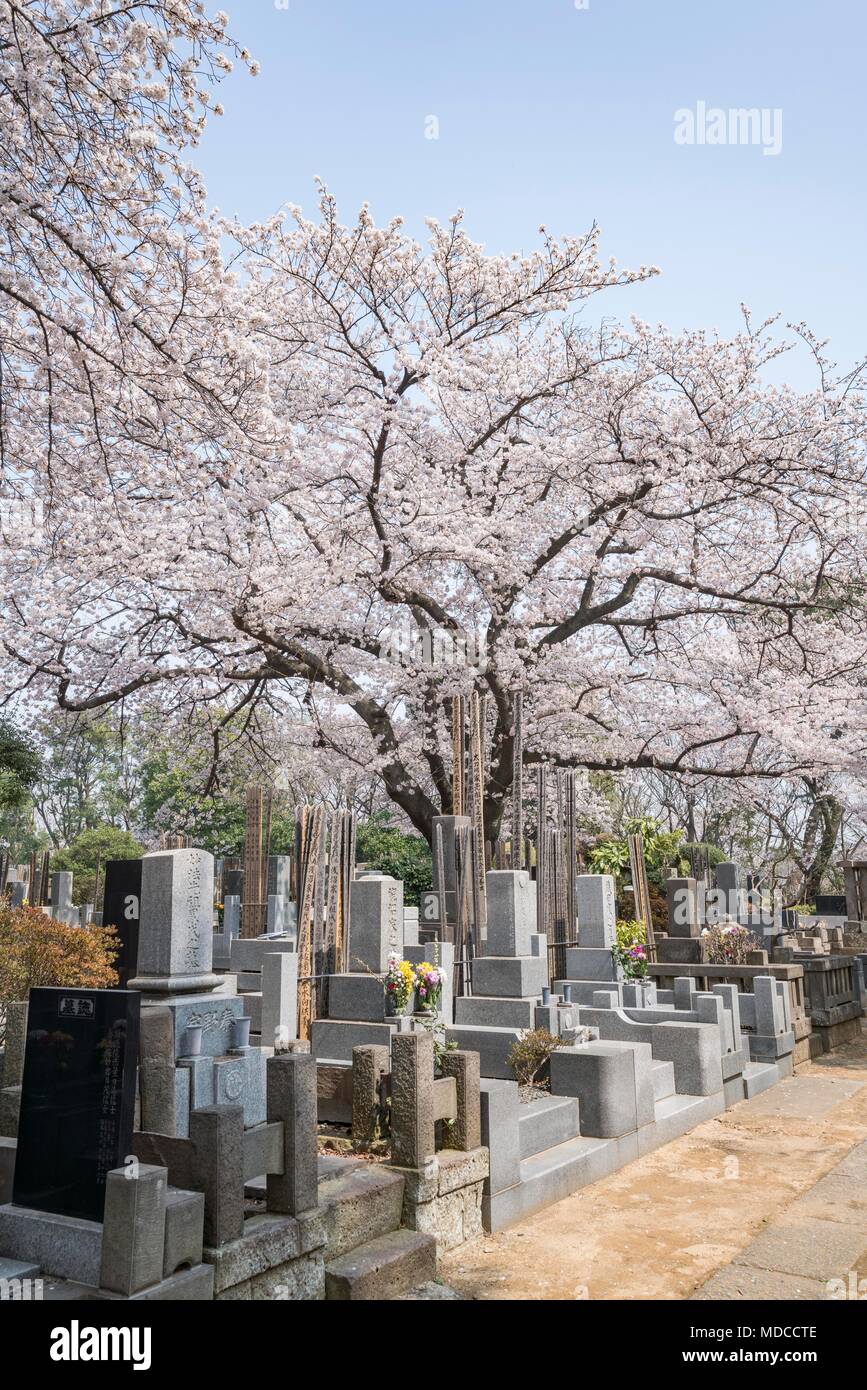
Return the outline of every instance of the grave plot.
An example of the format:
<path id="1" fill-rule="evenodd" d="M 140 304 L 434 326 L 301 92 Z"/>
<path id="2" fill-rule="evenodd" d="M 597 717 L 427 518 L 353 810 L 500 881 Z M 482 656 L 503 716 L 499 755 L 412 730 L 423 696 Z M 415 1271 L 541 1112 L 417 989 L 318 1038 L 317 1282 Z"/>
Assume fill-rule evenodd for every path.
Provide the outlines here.
<path id="1" fill-rule="evenodd" d="M 734 862 L 723 862 L 697 878 L 669 878 L 666 883 L 668 919 L 667 933 L 657 934 L 650 972 L 660 984 L 669 985 L 678 973 L 691 975 L 705 990 L 715 983 L 732 982 L 743 992 L 751 993 L 755 978 L 769 974 L 786 985 L 795 1040 L 794 1061 L 796 1065 L 853 1039 L 860 1029 L 864 984 L 863 958 L 855 953 L 839 954 L 844 945 L 844 927 L 788 909 L 782 909 L 760 893 L 755 877 Z M 738 963 L 712 961 L 708 950 L 710 928 L 741 928 L 753 941 Z M 841 906 L 835 898 L 831 906 Z"/>
<path id="2" fill-rule="evenodd" d="M 145 856 L 142 861 L 137 965 L 128 990 L 39 990 L 13 1015 L 18 1031 L 8 1058 L 21 1077 L 19 1133 L 3 1149 L 14 1161 L 11 1199 L 0 1207 L 0 1275 L 17 1278 L 24 1269 L 47 1280 L 53 1297 L 71 1299 L 345 1299 L 398 1297 L 435 1276 L 437 1247 L 448 1248 L 478 1232 L 488 1152 L 479 1144 L 480 1109 L 477 1059 L 453 1051 L 435 1077 L 433 1032 L 428 1026 L 395 1039 L 393 1050 L 355 1046 L 349 1056 L 350 1108 L 362 1143 L 371 1123 L 372 1095 L 387 1085 L 390 1116 L 387 1165 L 318 1154 L 318 1060 L 296 1036 L 299 1015 L 295 942 L 271 935 L 231 939 L 239 973 L 262 989 L 235 993 L 232 977 L 213 973 L 213 860 L 202 851 L 182 847 Z M 402 885 L 371 878 L 359 895 L 354 948 L 365 957 L 403 936 Z M 258 1037 L 274 1035 L 279 1049 L 250 1044 L 258 1011 Z M 365 971 L 344 973 L 351 982 L 371 978 Z"/>
<path id="3" fill-rule="evenodd" d="M 178 849 L 145 856 L 141 863 L 141 904 L 136 972 L 127 991 L 33 991 L 28 1011 L 12 1201 L 0 1210 L 0 1256 L 35 1261 L 46 1275 L 118 1296 L 211 1298 L 214 1278 L 204 1259 L 202 1241 L 222 1246 L 227 1195 L 211 1168 L 241 1163 L 234 1209 L 242 1212 L 244 1155 L 258 1172 L 282 1172 L 280 1131 L 268 1129 L 268 1105 L 282 1112 L 289 1100 L 267 1099 L 265 1051 L 249 1046 L 250 1018 L 243 1003 L 212 970 L 213 859 L 202 850 Z M 287 1261 L 299 1247 L 294 1225 L 283 1248 Z M 315 1112 L 315 1064 L 307 1062 Z M 138 1063 L 138 1127 L 132 1133 Z M 295 1215 L 279 1194 L 274 1211 Z M 135 1211 L 149 1211 L 146 1234 Z M 294 1033 L 295 1007 L 285 1015 Z M 118 1281 L 123 1267 L 130 1271 L 124 1287 Z M 313 1121 L 309 1142 L 316 1154 Z"/>
<path id="4" fill-rule="evenodd" d="M 64 991 L 64 1029 L 45 1025 L 59 1005 L 40 996 L 11 1009 L 1 1116 L 15 1116 L 0 1149 L 0 1258 L 41 1271 L 69 1298 L 372 1299 L 400 1297 L 435 1275 L 437 1252 L 519 1219 L 616 1169 L 790 1074 L 803 1042 L 861 1015 L 862 962 L 821 951 L 770 962 L 778 940 L 743 966 L 712 966 L 704 934 L 723 896 L 723 923 L 754 925 L 737 864 L 668 881 L 669 932 L 648 937 L 647 978 L 624 978 L 612 877 L 568 872 L 575 845 L 568 781 L 560 781 L 556 824 L 537 823 L 534 837 L 492 847 L 488 869 L 477 817 L 478 768 L 471 734 L 459 812 L 434 825 L 434 887 L 416 910 L 406 908 L 399 879 L 355 868 L 353 818 L 318 807 L 299 808 L 295 855 L 269 856 L 265 802 L 250 796 L 245 865 L 215 867 L 210 855 L 184 845 L 106 867 L 106 914 L 121 918 L 124 990 Z M 543 1088 L 517 1082 L 512 1049 L 533 1029 L 549 1040 Z M 57 877 L 49 910 L 67 913 L 72 885 Z M 319 1153 L 322 1125 L 345 1135 L 342 1152 Z M 79 1039 L 82 1060 L 64 1068 L 64 1051 Z M 536 795 L 550 795 L 540 774 Z"/>
<path id="5" fill-rule="evenodd" d="M 482 1075 L 510 1078 L 509 1052 L 524 1030 L 546 1027 L 556 1035 L 573 1021 L 568 1007 L 563 1014 L 557 1000 L 551 1003 L 546 936 L 536 931 L 536 892 L 526 870 L 493 870 L 486 875 L 488 914 L 484 953 L 473 961 L 471 973 L 472 994 L 459 995 L 455 1002 L 455 1025 L 446 1029 L 447 1040 L 463 1048 L 479 1050 L 482 1060 Z"/>

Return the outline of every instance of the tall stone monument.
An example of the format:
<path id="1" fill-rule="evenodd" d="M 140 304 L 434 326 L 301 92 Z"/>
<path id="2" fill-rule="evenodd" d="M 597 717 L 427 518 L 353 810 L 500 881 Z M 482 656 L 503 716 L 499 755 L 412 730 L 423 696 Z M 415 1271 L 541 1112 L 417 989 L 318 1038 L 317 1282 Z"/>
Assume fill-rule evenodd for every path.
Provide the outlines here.
<path id="1" fill-rule="evenodd" d="M 194 849 L 161 851 L 145 856 L 142 862 L 138 971 L 129 986 L 145 993 L 176 995 L 211 990 L 220 984 L 220 978 L 212 972 L 213 935 L 212 918 L 214 871 L 213 857 L 205 851 Z"/>

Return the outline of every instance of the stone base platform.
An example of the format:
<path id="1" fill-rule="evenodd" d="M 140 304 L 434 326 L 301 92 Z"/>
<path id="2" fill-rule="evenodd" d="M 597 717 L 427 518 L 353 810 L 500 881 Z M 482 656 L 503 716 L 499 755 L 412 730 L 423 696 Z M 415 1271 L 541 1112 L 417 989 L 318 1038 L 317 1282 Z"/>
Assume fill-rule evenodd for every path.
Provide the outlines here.
<path id="1" fill-rule="evenodd" d="M 482 1214 L 485 1230 L 495 1232 L 618 1170 L 627 1164 L 689 1131 L 702 1121 L 722 1113 L 725 1107 L 723 1093 L 701 1097 L 672 1095 L 656 1101 L 654 1121 L 634 1133 L 611 1139 L 576 1137 L 520 1160 L 516 1183 L 495 1193 L 487 1192 L 482 1198 Z"/>

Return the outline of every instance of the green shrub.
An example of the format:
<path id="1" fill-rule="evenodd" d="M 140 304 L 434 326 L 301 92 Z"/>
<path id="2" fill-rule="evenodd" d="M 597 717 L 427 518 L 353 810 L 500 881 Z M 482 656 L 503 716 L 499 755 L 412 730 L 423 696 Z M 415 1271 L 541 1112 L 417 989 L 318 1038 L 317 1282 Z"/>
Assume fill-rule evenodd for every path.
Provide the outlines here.
<path id="1" fill-rule="evenodd" d="M 421 892 L 432 887 L 432 858 L 430 848 L 421 836 L 406 834 L 393 825 L 389 811 L 380 811 L 368 820 L 359 824 L 357 832 L 356 853 L 357 860 L 381 872 L 404 881 L 404 901 L 407 906 L 419 906 Z"/>
<path id="2" fill-rule="evenodd" d="M 554 1050 L 562 1046 L 562 1041 L 543 1028 L 525 1031 L 510 1050 L 508 1061 L 514 1072 L 519 1085 L 528 1086 L 533 1084 L 547 1065 Z"/>

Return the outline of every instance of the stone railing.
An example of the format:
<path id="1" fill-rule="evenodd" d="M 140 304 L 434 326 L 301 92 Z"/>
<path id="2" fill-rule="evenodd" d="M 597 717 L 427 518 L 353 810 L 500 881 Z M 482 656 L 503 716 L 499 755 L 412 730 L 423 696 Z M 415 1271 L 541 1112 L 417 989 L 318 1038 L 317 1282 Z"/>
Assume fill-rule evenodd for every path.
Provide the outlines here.
<path id="1" fill-rule="evenodd" d="M 805 973 L 805 990 L 807 1011 L 814 1027 L 828 1028 L 861 1016 L 860 983 L 856 978 L 859 966 L 858 957 L 834 955 L 805 959 L 801 962 Z"/>
<path id="2" fill-rule="evenodd" d="M 309 1054 L 293 1053 L 269 1057 L 266 1064 L 267 1122 L 245 1130 L 243 1107 L 231 1105 L 205 1106 L 190 1113 L 190 1138 L 144 1133 L 134 1134 L 134 1151 L 139 1161 L 165 1169 L 170 1186 L 203 1194 L 203 1261 L 214 1270 L 213 1293 L 214 1298 L 322 1297 L 315 1291 L 324 1286 L 324 1231 L 318 1205 L 318 1153 L 316 1119 L 316 1062 Z M 266 1175 L 265 1212 L 245 1217 L 245 1182 Z"/>
<path id="3" fill-rule="evenodd" d="M 649 967 L 650 974 L 663 988 L 672 988 L 674 978 L 686 976 L 695 979 L 699 991 L 710 991 L 715 984 L 735 984 L 741 993 L 752 994 L 756 977 L 771 977 L 786 984 L 788 995 L 790 1020 L 796 1043 L 809 1036 L 810 1026 L 806 1005 L 804 968 L 802 964 L 723 965 L 709 964 L 652 963 Z"/>
<path id="4" fill-rule="evenodd" d="M 403 1225 L 435 1236 L 440 1249 L 450 1249 L 482 1233 L 482 1191 L 489 1164 L 488 1149 L 481 1144 L 480 1058 L 477 1052 L 450 1050 L 442 1054 L 440 1078 L 435 1077 L 434 1038 L 429 1031 L 393 1035 L 390 1064 L 387 1046 L 364 1045 L 353 1048 L 352 1081 L 352 1127 L 354 1144 L 362 1146 L 376 1136 L 381 1106 L 390 1091 L 390 1137 L 392 1166 L 400 1170 L 405 1179 Z"/>

